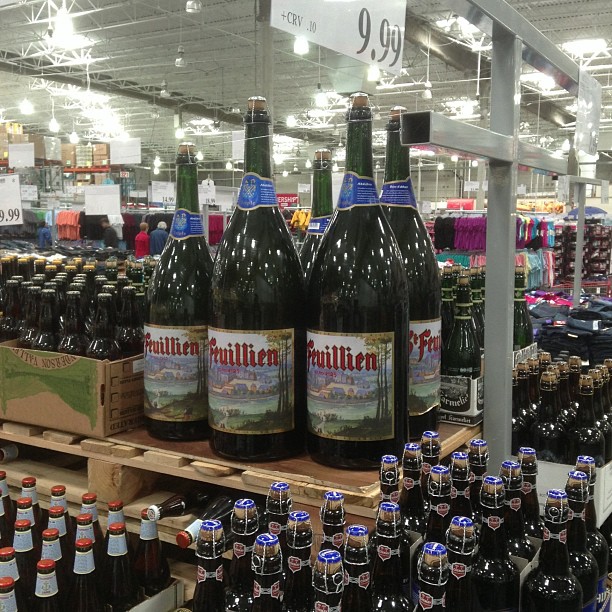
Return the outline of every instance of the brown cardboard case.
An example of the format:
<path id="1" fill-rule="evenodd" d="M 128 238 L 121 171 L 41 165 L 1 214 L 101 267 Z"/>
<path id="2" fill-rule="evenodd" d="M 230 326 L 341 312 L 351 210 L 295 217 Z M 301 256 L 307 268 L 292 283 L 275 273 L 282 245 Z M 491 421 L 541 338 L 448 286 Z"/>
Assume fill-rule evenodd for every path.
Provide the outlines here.
<path id="1" fill-rule="evenodd" d="M 56 429 L 89 436 L 105 437 L 142 425 L 144 385 L 143 378 L 144 360 L 142 355 L 111 362 L 42 351 L 34 351 L 16 348 L 16 340 L 0 344 L 0 418 L 12 421 Z"/>

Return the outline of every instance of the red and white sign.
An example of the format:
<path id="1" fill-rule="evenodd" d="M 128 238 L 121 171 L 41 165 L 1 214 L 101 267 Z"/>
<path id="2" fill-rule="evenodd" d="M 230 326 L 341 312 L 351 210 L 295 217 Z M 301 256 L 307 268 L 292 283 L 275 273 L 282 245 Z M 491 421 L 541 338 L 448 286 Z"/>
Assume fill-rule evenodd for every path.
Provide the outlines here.
<path id="1" fill-rule="evenodd" d="M 447 200 L 447 210 L 475 210 L 475 200 L 472 198 L 458 198 Z"/>
<path id="2" fill-rule="evenodd" d="M 298 194 L 290 193 L 277 193 L 276 195 L 278 204 L 281 209 L 284 209 L 291 206 L 297 205 L 299 202 L 299 198 Z"/>

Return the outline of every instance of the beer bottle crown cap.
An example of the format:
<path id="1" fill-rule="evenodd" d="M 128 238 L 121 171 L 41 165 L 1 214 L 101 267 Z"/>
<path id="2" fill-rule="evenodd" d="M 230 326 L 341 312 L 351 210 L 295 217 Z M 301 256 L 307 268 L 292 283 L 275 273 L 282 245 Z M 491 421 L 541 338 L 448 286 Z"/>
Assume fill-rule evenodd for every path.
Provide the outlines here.
<path id="1" fill-rule="evenodd" d="M 450 471 L 448 467 L 440 465 L 437 465 L 432 467 L 430 474 L 430 479 L 435 481 L 440 482 L 450 477 Z"/>
<path id="2" fill-rule="evenodd" d="M 569 373 L 569 364 L 564 361 L 560 361 L 555 363 L 560 373 L 560 374 L 565 375 Z"/>
<path id="3" fill-rule="evenodd" d="M 46 540 L 53 540 L 58 538 L 59 536 L 59 530 L 55 528 L 49 528 L 42 531 L 42 538 Z"/>
<path id="4" fill-rule="evenodd" d="M 51 492 L 52 496 L 61 496 L 65 495 L 66 491 L 66 487 L 63 485 L 56 485 L 51 488 Z"/>
<path id="5" fill-rule="evenodd" d="M 605 359 L 604 360 L 604 365 L 609 369 L 611 369 L 612 367 L 612 358 L 607 358 Z"/>
<path id="6" fill-rule="evenodd" d="M 579 383 L 579 387 L 582 389 L 583 388 L 587 388 L 592 389 L 593 385 L 593 378 L 589 375 L 580 375 Z"/>
<path id="7" fill-rule="evenodd" d="M 347 535 L 350 537 L 358 537 L 358 538 L 362 537 L 367 536 L 369 532 L 367 527 L 363 525 L 350 525 L 347 529 Z"/>
<path id="8" fill-rule="evenodd" d="M 321 149 L 319 149 L 315 151 L 315 160 L 320 161 L 328 161 L 332 159 L 332 155 L 330 150 L 325 148 Z"/>
<path id="9" fill-rule="evenodd" d="M 448 553 L 445 546 L 439 543 L 435 542 L 427 542 L 423 547 L 423 553 L 424 557 L 429 556 L 433 558 L 440 558 Z"/>
<path id="10" fill-rule="evenodd" d="M 449 528 L 450 532 L 455 536 L 462 538 L 469 539 L 473 537 L 474 533 L 474 525 L 472 519 L 467 517 L 459 516 L 455 516 L 452 520 Z"/>
<path id="11" fill-rule="evenodd" d="M 588 478 L 587 474 L 582 471 L 578 470 L 571 470 L 568 474 L 568 484 L 570 481 L 574 482 L 588 482 Z"/>
<path id="12" fill-rule="evenodd" d="M 254 516 L 256 509 L 256 505 L 254 501 L 247 498 L 237 499 L 234 505 L 234 513 L 236 517 L 242 519 L 246 517 L 250 517 Z"/>
<path id="13" fill-rule="evenodd" d="M 51 559 L 42 559 L 37 562 L 37 570 L 45 572 L 50 572 L 54 570 L 55 570 L 55 561 Z"/>
<path id="14" fill-rule="evenodd" d="M 466 452 L 456 451 L 451 454 L 451 461 L 453 465 L 461 466 L 467 466 L 468 459 L 468 455 Z"/>
<path id="15" fill-rule="evenodd" d="M 590 481 L 594 481 L 596 474 L 596 466 L 594 458 L 590 456 L 584 455 L 579 455 L 577 458 L 575 468 L 580 471 L 584 472 L 589 477 Z"/>
<path id="16" fill-rule="evenodd" d="M 469 445 L 470 449 L 481 454 L 489 449 L 486 440 L 476 438 L 471 440 Z"/>
<path id="17" fill-rule="evenodd" d="M 30 477 L 24 477 L 22 480 L 22 487 L 24 487 L 28 488 L 36 486 L 36 478 L 32 476 L 28 476 Z"/>
<path id="18" fill-rule="evenodd" d="M 209 519 L 211 520 L 206 520 L 202 521 L 201 528 L 200 526 L 201 531 L 214 531 L 222 527 L 222 525 L 220 521 L 216 519 Z"/>
<path id="19" fill-rule="evenodd" d="M 93 543 L 92 539 L 88 538 L 82 538 L 77 540 L 76 539 L 75 545 L 76 549 L 85 552 L 93 547 Z"/>
<path id="20" fill-rule="evenodd" d="M 79 514 L 76 518 L 76 520 L 77 524 L 81 525 L 91 523 L 93 522 L 93 515 L 90 513 L 82 513 L 84 514 Z"/>
<path id="21" fill-rule="evenodd" d="M 28 508 L 32 506 L 32 499 L 30 498 L 19 498 L 16 502 L 17 507 L 21 509 Z"/>
<path id="22" fill-rule="evenodd" d="M 512 460 L 507 460 L 502 463 L 500 471 L 500 476 L 515 477 L 520 477 L 522 474 L 520 463 L 516 462 Z"/>
<path id="23" fill-rule="evenodd" d="M 550 371 L 546 371 L 542 373 L 541 379 L 541 383 L 548 384 L 553 384 L 556 380 L 556 376 L 554 372 Z"/>
<path id="24" fill-rule="evenodd" d="M 310 516 L 308 512 L 304 511 L 291 511 L 288 517 L 288 521 L 299 524 L 304 523 L 310 521 Z"/>
<path id="25" fill-rule="evenodd" d="M 529 460 L 529 458 L 531 458 L 535 460 L 536 454 L 536 452 L 534 448 L 524 446 L 519 448 L 519 452 L 518 453 L 519 457 L 523 457 L 524 459 Z"/>
<path id="26" fill-rule="evenodd" d="M 439 439 L 439 433 L 436 431 L 424 431 L 422 435 L 422 440 L 431 439 Z"/>
<path id="27" fill-rule="evenodd" d="M 248 98 L 247 105 L 248 111 L 262 111 L 266 110 L 267 106 L 267 101 L 265 97 L 259 96 L 253 96 Z"/>
<path id="28" fill-rule="evenodd" d="M 357 107 L 369 107 L 369 97 L 367 93 L 359 92 L 355 92 L 350 97 L 350 107 L 354 108 Z"/>
<path id="29" fill-rule="evenodd" d="M 108 507 L 109 511 L 117 511 L 123 509 L 124 504 L 122 500 L 113 500 L 108 503 Z"/>
<path id="30" fill-rule="evenodd" d="M 328 565 L 340 564 L 342 561 L 341 555 L 338 551 L 329 549 L 325 549 L 320 551 L 317 557 L 317 561 L 323 564 Z"/>
<path id="31" fill-rule="evenodd" d="M 30 520 L 26 519 L 20 519 L 16 521 L 15 520 L 14 528 L 18 531 L 25 531 L 31 528 L 31 524 Z"/>
<path id="32" fill-rule="evenodd" d="M 327 491 L 324 495 L 324 499 L 327 501 L 343 501 L 345 496 L 341 493 L 337 491 Z"/>
<path id="33" fill-rule="evenodd" d="M 395 106 L 390 109 L 389 118 L 392 121 L 398 121 L 403 113 L 407 112 L 407 108 L 397 105 L 399 106 Z"/>
<path id="34" fill-rule="evenodd" d="M 4 592 L 11 591 L 14 587 L 14 579 L 10 577 L 6 576 L 8 577 L 4 577 L 0 578 L 0 589 Z"/>
<path id="35" fill-rule="evenodd" d="M 125 523 L 117 522 L 119 523 L 113 523 L 108 527 L 108 531 L 112 534 L 113 534 L 117 535 L 125 532 Z"/>
<path id="36" fill-rule="evenodd" d="M 404 457 L 419 458 L 421 457 L 421 447 L 420 443 L 406 443 L 404 447 Z"/>
<path id="37" fill-rule="evenodd" d="M 50 507 L 48 511 L 49 515 L 55 518 L 63 515 L 64 513 L 64 508 L 61 506 L 52 506 L 54 507 Z"/>
<path id="38" fill-rule="evenodd" d="M 388 465 L 395 466 L 398 464 L 398 458 L 394 455 L 383 455 L 381 459 L 381 464 L 384 466 Z"/>
<path id="39" fill-rule="evenodd" d="M 287 524 L 287 529 L 289 533 L 303 533 L 312 530 L 311 520 L 308 512 L 302 511 L 293 511 L 289 513 Z"/>
<path id="40" fill-rule="evenodd" d="M 14 557 L 15 553 L 15 551 L 13 547 L 3 547 L 5 548 L 0 548 L 0 560 L 6 560 L 7 558 Z"/>
<path id="41" fill-rule="evenodd" d="M 279 551 L 279 541 L 277 536 L 269 533 L 264 533 L 257 536 L 254 547 L 253 558 L 255 555 L 269 557 L 276 555 Z"/>
<path id="42" fill-rule="evenodd" d="M 575 365 L 582 366 L 582 358 L 579 356 L 573 355 L 575 356 L 570 356 L 568 360 L 569 365 Z"/>

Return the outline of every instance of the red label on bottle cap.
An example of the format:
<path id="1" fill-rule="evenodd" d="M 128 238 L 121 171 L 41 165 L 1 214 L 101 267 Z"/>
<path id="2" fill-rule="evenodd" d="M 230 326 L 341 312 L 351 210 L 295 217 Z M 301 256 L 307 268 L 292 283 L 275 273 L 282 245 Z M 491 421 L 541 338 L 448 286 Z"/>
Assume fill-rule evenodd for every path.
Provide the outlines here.
<path id="1" fill-rule="evenodd" d="M 467 570 L 466 565 L 461 563 L 451 563 L 451 572 L 454 577 L 458 579 L 462 579 L 466 576 Z"/>
<path id="2" fill-rule="evenodd" d="M 521 507 L 521 499 L 522 498 L 518 497 L 510 500 L 510 505 L 511 509 L 515 511 L 519 511 Z"/>
<path id="3" fill-rule="evenodd" d="M 445 517 L 448 513 L 450 509 L 450 505 L 445 503 L 441 503 L 436 506 L 436 510 L 437 514 L 443 517 Z"/>
<path id="4" fill-rule="evenodd" d="M 404 488 L 409 490 L 413 488 L 415 484 L 413 479 L 408 477 L 405 477 L 403 480 Z"/>
<path id="5" fill-rule="evenodd" d="M 333 535 L 333 540 L 332 538 L 333 545 L 337 548 L 341 548 L 343 544 L 344 540 L 343 535 L 342 533 L 337 533 Z"/>
<path id="6" fill-rule="evenodd" d="M 391 551 L 390 547 L 383 545 L 379 545 L 377 548 L 378 556 L 384 561 L 388 560 L 391 556 Z"/>
<path id="7" fill-rule="evenodd" d="M 288 566 L 291 571 L 295 573 L 301 569 L 301 560 L 298 558 L 294 556 L 289 556 L 287 562 L 288 560 Z"/>
<path id="8" fill-rule="evenodd" d="M 270 522 L 268 526 L 270 534 L 275 535 L 276 535 L 280 534 L 281 530 L 281 526 L 279 523 L 275 522 Z"/>
<path id="9" fill-rule="evenodd" d="M 421 590 L 419 594 L 419 603 L 422 609 L 425 610 L 431 609 L 433 606 L 433 597 L 427 593 Z"/>
<path id="10" fill-rule="evenodd" d="M 243 557 L 246 553 L 246 548 L 244 544 L 239 542 L 234 542 L 233 547 L 233 553 L 235 557 L 239 558 Z"/>

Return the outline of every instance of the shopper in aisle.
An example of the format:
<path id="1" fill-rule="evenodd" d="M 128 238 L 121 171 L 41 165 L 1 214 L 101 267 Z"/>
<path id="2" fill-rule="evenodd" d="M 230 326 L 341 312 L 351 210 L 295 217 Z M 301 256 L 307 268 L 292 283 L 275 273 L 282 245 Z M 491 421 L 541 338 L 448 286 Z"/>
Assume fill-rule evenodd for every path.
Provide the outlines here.
<path id="1" fill-rule="evenodd" d="M 100 222 L 101 226 L 103 230 L 103 238 L 104 246 L 107 247 L 117 248 L 118 244 L 118 236 L 116 231 L 111 225 L 109 221 L 108 217 L 103 217 Z"/>
<path id="2" fill-rule="evenodd" d="M 156 229 L 152 231 L 149 237 L 149 255 L 157 255 L 161 254 L 168 238 L 167 225 L 164 221 L 160 221 L 157 225 Z"/>
<path id="3" fill-rule="evenodd" d="M 135 257 L 139 259 L 149 255 L 150 253 L 150 237 L 148 233 L 148 224 L 145 222 L 141 222 L 139 228 L 140 226 L 140 231 L 135 238 Z"/>
<path id="4" fill-rule="evenodd" d="M 37 238 L 38 248 L 43 249 L 52 246 L 52 238 L 50 229 L 45 221 L 41 221 L 37 234 Z"/>

